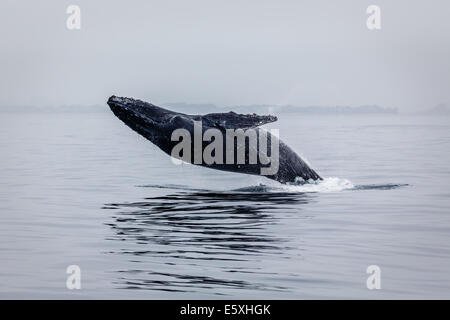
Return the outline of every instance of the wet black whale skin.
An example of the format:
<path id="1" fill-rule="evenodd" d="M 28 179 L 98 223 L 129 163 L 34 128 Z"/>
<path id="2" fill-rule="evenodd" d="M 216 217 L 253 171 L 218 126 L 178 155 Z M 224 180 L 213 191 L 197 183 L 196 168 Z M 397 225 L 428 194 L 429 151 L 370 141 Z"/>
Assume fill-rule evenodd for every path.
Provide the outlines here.
<path id="1" fill-rule="evenodd" d="M 113 113 L 129 127 L 149 140 L 167 154 L 171 155 L 171 151 L 178 141 L 171 141 L 172 131 L 181 128 L 188 130 L 194 137 L 194 121 L 202 121 L 202 133 L 211 128 L 219 129 L 223 135 L 223 141 L 225 147 L 225 129 L 254 129 L 259 137 L 262 130 L 257 126 L 276 121 L 277 117 L 269 115 L 263 116 L 252 114 L 245 115 L 232 112 L 224 113 L 214 113 L 203 115 L 189 115 L 168 110 L 143 101 L 130 98 L 111 96 L 107 102 Z M 323 180 L 320 176 L 312 169 L 289 147 L 275 136 L 267 132 L 268 150 L 270 150 L 271 142 L 278 139 L 279 145 L 279 168 L 277 174 L 264 176 L 283 183 L 298 181 L 299 177 L 305 180 Z M 225 164 L 207 164 L 203 162 L 199 165 L 214 169 L 256 175 L 261 175 L 261 168 L 269 165 L 255 164 L 248 164 L 248 157 L 249 149 L 246 145 L 246 159 L 245 164 Z M 210 142 L 206 141 L 202 145 L 202 151 Z M 192 158 L 190 162 L 194 163 L 194 154 L 192 145 Z"/>

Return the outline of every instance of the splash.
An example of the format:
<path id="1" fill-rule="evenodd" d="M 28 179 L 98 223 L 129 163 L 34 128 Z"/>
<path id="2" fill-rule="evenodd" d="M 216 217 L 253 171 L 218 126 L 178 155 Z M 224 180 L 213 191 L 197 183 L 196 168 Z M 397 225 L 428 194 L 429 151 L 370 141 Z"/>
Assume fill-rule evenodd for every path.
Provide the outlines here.
<path id="1" fill-rule="evenodd" d="M 180 190 L 192 192 L 219 192 L 250 193 L 330 193 L 348 190 L 360 191 L 377 190 L 389 190 L 396 189 L 408 186 L 408 184 L 393 184 L 395 183 L 379 184 L 355 185 L 350 181 L 346 179 L 337 177 L 327 177 L 320 181 L 303 181 L 303 180 L 288 184 L 282 184 L 275 181 L 269 181 L 265 180 L 255 185 L 247 186 L 235 189 L 229 190 L 200 189 L 182 185 L 175 185 L 171 184 L 163 185 L 141 185 L 137 187 L 144 187 L 166 189 Z"/>
<path id="2" fill-rule="evenodd" d="M 288 188 L 292 188 L 298 192 L 337 192 L 354 188 L 354 184 L 350 181 L 346 179 L 335 177 L 328 177 L 320 181 L 315 181 L 304 184 L 295 184 L 287 185 Z"/>
<path id="3" fill-rule="evenodd" d="M 337 192 L 349 189 L 353 189 L 354 187 L 353 183 L 349 180 L 336 177 L 329 177 L 319 181 L 300 182 L 296 182 L 289 184 L 284 185 L 280 183 L 274 182 L 269 183 L 271 184 L 262 184 L 255 186 L 246 187 L 233 190 L 233 191 L 248 192 L 287 192 L 296 193 L 319 192 Z"/>

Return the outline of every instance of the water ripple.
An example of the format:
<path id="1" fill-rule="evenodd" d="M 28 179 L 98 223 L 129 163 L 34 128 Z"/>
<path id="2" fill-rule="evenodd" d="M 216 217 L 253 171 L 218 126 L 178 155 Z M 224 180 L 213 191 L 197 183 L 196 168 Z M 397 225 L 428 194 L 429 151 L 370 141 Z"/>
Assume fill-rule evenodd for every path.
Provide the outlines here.
<path id="1" fill-rule="evenodd" d="M 146 198 L 137 202 L 113 203 L 107 204 L 102 208 L 115 211 L 111 222 L 107 224 L 114 233 L 107 240 L 120 241 L 120 249 L 108 253 L 132 257 L 134 262 L 156 261 L 160 264 L 179 267 L 179 272 L 162 272 L 161 266 L 149 268 L 149 270 L 117 270 L 120 274 L 118 281 L 119 288 L 178 291 L 189 291 L 201 287 L 224 287 L 279 290 L 283 287 L 271 287 L 253 282 L 248 284 L 245 280 L 229 279 L 233 273 L 263 273 L 258 268 L 254 268 L 255 263 L 264 256 L 286 257 L 291 248 L 283 237 L 269 231 L 268 227 L 277 223 L 276 212 L 287 211 L 292 204 L 305 205 L 312 199 L 308 195 L 296 193 L 254 193 L 224 192 L 196 192 L 181 192 L 160 196 Z M 187 276 L 183 266 L 189 263 L 201 268 L 202 263 L 215 263 L 219 271 L 216 277 L 195 274 Z M 249 261 L 252 268 L 238 268 Z"/>

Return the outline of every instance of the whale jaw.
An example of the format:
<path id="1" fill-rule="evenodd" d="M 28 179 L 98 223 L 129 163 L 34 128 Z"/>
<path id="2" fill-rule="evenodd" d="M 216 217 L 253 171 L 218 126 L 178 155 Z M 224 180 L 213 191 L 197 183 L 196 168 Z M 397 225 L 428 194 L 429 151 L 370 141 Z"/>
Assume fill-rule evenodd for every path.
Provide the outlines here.
<path id="1" fill-rule="evenodd" d="M 163 128 L 168 119 L 174 116 L 176 113 L 143 101 L 130 98 L 126 98 L 111 96 L 107 102 L 112 112 L 129 127 L 155 144 L 159 146 L 161 138 L 167 138 Z"/>

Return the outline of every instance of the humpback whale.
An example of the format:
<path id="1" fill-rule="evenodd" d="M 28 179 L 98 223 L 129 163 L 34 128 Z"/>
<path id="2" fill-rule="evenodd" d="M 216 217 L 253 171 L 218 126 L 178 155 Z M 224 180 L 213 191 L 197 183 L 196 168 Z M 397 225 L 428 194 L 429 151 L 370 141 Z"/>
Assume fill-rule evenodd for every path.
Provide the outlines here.
<path id="1" fill-rule="evenodd" d="M 141 100 L 123 97 L 112 96 L 106 101 L 113 113 L 129 127 L 159 147 L 163 152 L 187 162 L 214 169 L 247 174 L 260 175 L 284 183 L 300 181 L 323 180 L 320 176 L 288 146 L 275 135 L 258 127 L 262 125 L 277 121 L 277 117 L 270 115 L 238 114 L 231 111 L 227 113 L 212 113 L 204 115 L 190 115 L 169 110 Z M 174 139 L 174 133 L 180 130 L 193 136 L 201 134 L 200 140 L 195 137 L 189 148 L 175 155 L 173 151 L 179 147 L 179 139 Z M 198 156 L 211 151 L 210 141 L 217 143 L 226 141 L 225 145 L 217 144 L 215 150 L 211 154 L 215 161 L 199 160 Z M 234 130 L 244 133 L 243 145 L 238 145 L 238 139 L 229 139 L 228 133 Z M 257 142 L 252 145 L 249 132 L 253 132 Z M 261 152 L 264 146 L 270 151 Z M 271 166 L 277 170 L 269 170 Z M 260 161 L 254 162 L 257 157 Z M 273 159 L 276 154 L 278 159 Z M 276 167 L 272 164 L 276 161 Z M 273 161 L 269 164 L 268 159 Z"/>

